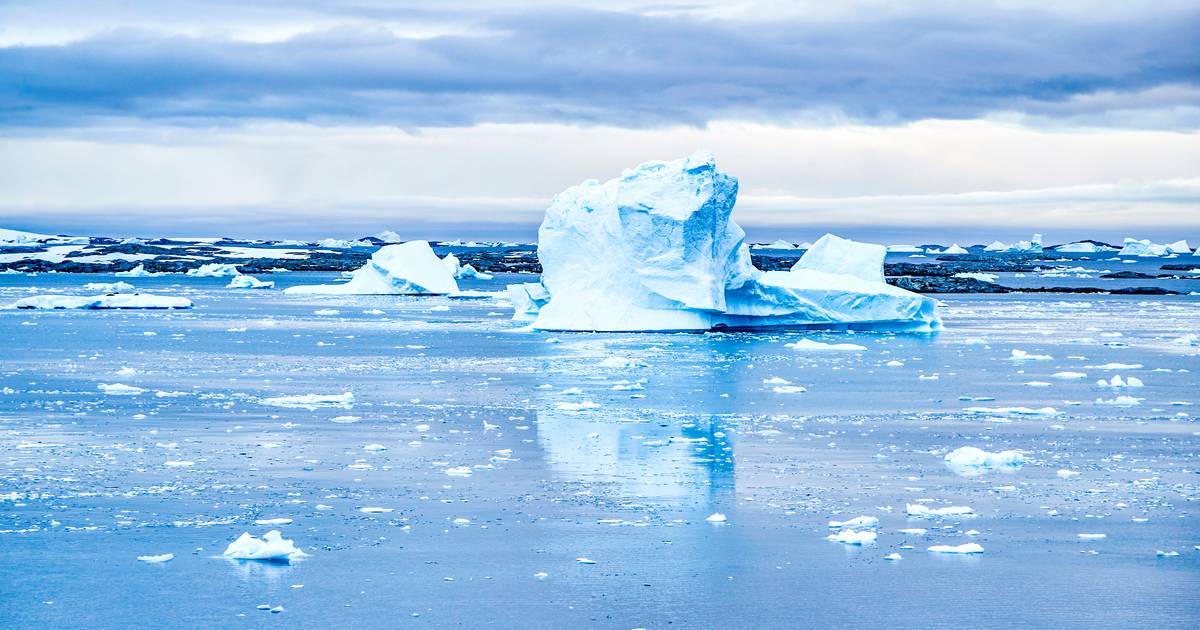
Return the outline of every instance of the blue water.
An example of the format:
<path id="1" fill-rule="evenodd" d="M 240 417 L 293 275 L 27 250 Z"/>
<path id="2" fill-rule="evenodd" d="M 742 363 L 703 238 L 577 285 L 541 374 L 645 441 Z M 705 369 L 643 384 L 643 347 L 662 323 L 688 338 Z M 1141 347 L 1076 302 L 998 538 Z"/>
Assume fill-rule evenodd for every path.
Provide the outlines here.
<path id="1" fill-rule="evenodd" d="M 185 295 L 197 308 L 178 312 L 0 312 L 0 626 L 7 628 L 294 627 L 962 627 L 1195 627 L 1200 614 L 1200 525 L 1195 506 L 1200 494 L 1200 347 L 1176 340 L 1200 329 L 1200 298 L 1042 295 L 944 296 L 945 332 L 931 336 L 800 333 L 636 335 L 520 332 L 501 298 L 299 297 L 222 288 L 228 279 L 166 276 L 131 280 L 140 290 Z M 262 535 L 266 518 L 293 518 L 279 529 L 312 556 L 289 565 L 229 562 L 216 556 L 243 531 Z M 961 476 L 941 463 L 945 451 L 965 445 L 1026 453 L 1020 470 Z M 0 305 L 36 292 L 80 292 L 81 285 L 114 277 L 0 275 Z M 877 544 L 858 548 L 827 541 L 827 521 L 874 515 L 881 519 Z M 265 405 L 267 396 L 348 392 L 356 399 L 350 408 L 295 409 Z M 905 505 L 925 500 L 929 506 L 968 505 L 978 516 L 929 521 L 905 518 Z M 783 345 L 802 337 L 863 345 L 863 353 L 802 353 Z M 964 412 L 975 407 L 1055 407 L 1054 416 L 1012 417 Z M 974 541 L 986 548 L 978 557 L 939 556 L 925 547 Z M 1145 387 L 1114 392 L 1093 383 L 1116 374 L 1141 378 Z M 279 287 L 330 280 L 335 274 L 279 274 Z M 104 395 L 100 383 L 143 387 L 139 396 Z M 638 359 L 645 367 L 603 368 L 597 363 L 612 356 Z M 774 393 L 772 376 L 808 388 L 805 393 Z M 519 277 L 503 276 L 466 287 L 495 291 Z M 1122 394 L 1142 399 L 1132 408 L 1096 404 Z M 172 562 L 150 566 L 136 556 L 175 553 Z M 1011 362 L 1013 348 L 1052 359 Z M 580 412 L 558 407 L 587 400 L 598 407 Z M 1088 374 L 1070 382 L 1052 376 L 1064 370 Z M 727 515 L 725 524 L 705 522 L 714 511 Z M 278 615 L 256 609 L 259 604 L 285 607 Z M 1093 367 L 1110 363 L 1143 366 L 1116 370 Z M 1105 533 L 1103 540 L 1080 540 L 1079 533 Z M 446 474 L 464 465 L 469 477 Z"/>

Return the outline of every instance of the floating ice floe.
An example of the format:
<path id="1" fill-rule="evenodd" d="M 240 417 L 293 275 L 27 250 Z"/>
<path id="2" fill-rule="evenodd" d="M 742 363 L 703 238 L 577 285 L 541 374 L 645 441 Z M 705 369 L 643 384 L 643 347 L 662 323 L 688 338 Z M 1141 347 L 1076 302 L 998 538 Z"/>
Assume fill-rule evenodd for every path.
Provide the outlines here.
<path id="1" fill-rule="evenodd" d="M 792 343 L 786 343 L 785 347 L 800 351 L 864 351 L 868 349 L 860 345 L 848 343 L 840 343 L 830 344 L 819 342 L 809 339 L 802 339 Z"/>
<path id="2" fill-rule="evenodd" d="M 907 504 L 906 509 L 907 516 L 922 518 L 933 518 L 949 516 L 975 516 L 974 510 L 967 506 L 950 506 L 938 508 L 933 508 L 920 504 Z"/>
<path id="3" fill-rule="evenodd" d="M 346 392 L 341 394 L 313 394 L 271 397 L 262 399 L 262 404 L 279 407 L 311 409 L 322 407 L 329 407 L 348 408 L 352 407 L 355 400 L 352 392 Z"/>
<path id="4" fill-rule="evenodd" d="M 208 263 L 197 268 L 186 271 L 186 275 L 198 277 L 222 277 L 237 276 L 241 273 L 234 264 L 220 263 Z"/>
<path id="5" fill-rule="evenodd" d="M 376 251 L 367 263 L 352 273 L 349 281 L 343 284 L 321 285 L 304 285 L 286 288 L 283 292 L 292 294 L 347 295 L 440 295 L 458 292 L 458 286 L 453 274 L 437 256 L 426 241 L 411 241 L 406 243 L 385 246 Z"/>
<path id="6" fill-rule="evenodd" d="M 112 283 L 89 283 L 84 285 L 83 289 L 86 291 L 93 291 L 101 293 L 120 293 L 133 291 L 135 287 L 128 283 L 119 281 Z"/>
<path id="7" fill-rule="evenodd" d="M 274 287 L 274 281 L 263 281 L 249 275 L 240 274 L 232 277 L 226 288 L 237 289 L 269 289 Z"/>
<path id="8" fill-rule="evenodd" d="M 879 523 L 879 518 L 872 516 L 860 516 L 844 521 L 828 521 L 828 528 L 872 528 L 877 527 Z"/>
<path id="9" fill-rule="evenodd" d="M 23 309 L 45 309 L 49 310 L 64 309 L 97 310 L 136 309 L 158 310 L 163 309 L 185 309 L 192 308 L 193 304 L 189 299 L 179 297 L 132 293 L 118 293 L 113 294 L 90 296 L 41 295 L 18 299 L 10 308 Z"/>
<path id="10" fill-rule="evenodd" d="M 1024 463 L 1024 457 L 1021 452 L 1013 450 L 997 452 L 990 452 L 971 446 L 963 446 L 945 455 L 944 459 L 945 465 L 958 474 L 968 475 L 979 474 L 990 469 L 1007 469 L 1014 470 L 1021 467 Z"/>
<path id="11" fill-rule="evenodd" d="M 164 563 L 174 559 L 174 554 L 170 553 L 165 554 L 137 556 L 137 560 L 143 562 L 153 564 Z"/>
<path id="12" fill-rule="evenodd" d="M 966 543 L 955 546 L 947 545 L 936 545 L 928 547 L 928 552 L 951 554 L 978 554 L 984 552 L 984 548 L 980 545 L 976 543 Z"/>
<path id="13" fill-rule="evenodd" d="M 1140 405 L 1143 398 L 1134 397 L 1132 396 L 1123 395 L 1110 399 L 1105 399 L 1097 398 L 1093 404 L 1100 406 L 1127 407 L 1131 407 Z"/>
<path id="14" fill-rule="evenodd" d="M 1051 360 L 1054 358 L 1049 355 L 1045 355 L 1031 354 L 1025 350 L 1013 349 L 1010 355 L 1007 359 L 1011 361 L 1038 361 Z"/>
<path id="15" fill-rule="evenodd" d="M 1143 381 L 1136 377 L 1130 377 L 1126 380 L 1119 375 L 1114 375 L 1110 380 L 1100 379 L 1095 382 L 1098 387 L 1113 388 L 1124 388 L 1126 387 L 1133 388 L 1144 387 Z"/>
<path id="16" fill-rule="evenodd" d="M 826 536 L 827 540 L 844 544 L 860 546 L 874 543 L 877 538 L 877 533 L 873 531 L 859 531 L 851 529 L 844 529 L 836 533 Z"/>
<path id="17" fill-rule="evenodd" d="M 996 283 L 999 276 L 995 274 L 976 272 L 962 272 L 956 273 L 951 277 L 957 278 L 972 279 L 988 283 Z"/>
<path id="18" fill-rule="evenodd" d="M 97 388 L 103 393 L 107 395 L 138 395 L 143 393 L 147 390 L 141 388 L 118 383 L 108 384 L 104 383 L 100 383 Z"/>
<path id="19" fill-rule="evenodd" d="M 308 556 L 289 539 L 284 539 L 278 530 L 267 531 L 260 539 L 248 533 L 244 533 L 227 547 L 222 555 L 227 558 L 239 560 L 253 560 L 286 562 Z"/>
<path id="20" fill-rule="evenodd" d="M 965 413 L 1005 416 L 1017 415 L 1020 416 L 1051 416 L 1060 414 L 1055 408 L 1051 407 L 1032 408 L 1020 406 L 1016 407 L 986 407 L 977 406 L 963 409 Z"/>
<path id="21" fill-rule="evenodd" d="M 647 162 L 603 184 L 592 180 L 558 194 L 548 209 L 539 232 L 538 256 L 543 268 L 542 291 L 523 285 L 509 291 L 518 320 L 531 321 L 535 330 L 675 331 L 792 326 L 927 331 L 941 328 L 935 300 L 883 283 L 882 260 L 887 251 L 882 246 L 863 244 L 828 235 L 819 239 L 789 271 L 762 272 L 752 266 L 742 230 L 730 217 L 737 196 L 737 179 L 717 170 L 713 157 L 705 152 L 673 162 Z"/>
<path id="22" fill-rule="evenodd" d="M 713 523 L 723 523 L 727 521 L 727 518 L 725 514 L 717 512 L 712 514 L 704 519 L 708 522 Z"/>

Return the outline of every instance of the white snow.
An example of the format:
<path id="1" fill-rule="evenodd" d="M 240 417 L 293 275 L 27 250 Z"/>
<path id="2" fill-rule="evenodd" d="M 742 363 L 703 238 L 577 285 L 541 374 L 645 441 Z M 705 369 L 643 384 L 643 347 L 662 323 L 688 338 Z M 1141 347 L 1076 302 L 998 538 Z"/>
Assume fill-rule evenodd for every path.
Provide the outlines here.
<path id="1" fill-rule="evenodd" d="M 845 352 L 850 351 L 864 351 L 868 348 L 860 345 L 848 343 L 842 343 L 830 344 L 819 342 L 809 339 L 802 339 L 792 343 L 786 343 L 785 347 L 800 351 L 841 351 Z"/>
<path id="2" fill-rule="evenodd" d="M 970 446 L 963 446 L 945 455 L 944 460 L 946 465 L 957 472 L 961 471 L 965 473 L 997 468 L 1020 468 L 1024 463 L 1024 456 L 1020 451 L 1010 450 L 998 452 L 991 452 Z"/>
<path id="3" fill-rule="evenodd" d="M 962 272 L 958 273 L 955 273 L 952 277 L 978 280 L 983 282 L 994 283 L 998 280 L 998 275 L 994 274 L 978 272 Z"/>
<path id="4" fill-rule="evenodd" d="M 510 289 L 517 320 L 530 321 L 536 330 L 675 331 L 782 326 L 856 325 L 894 330 L 928 330 L 941 328 L 934 300 L 882 283 L 883 248 L 826 235 L 811 247 L 791 271 L 761 272 L 752 266 L 742 230 L 731 218 L 737 192 L 737 179 L 719 171 L 710 154 L 700 153 L 673 162 L 647 162 L 603 184 L 592 180 L 559 193 L 549 207 L 539 232 L 538 252 L 547 301 L 531 300 Z"/>
<path id="5" fill-rule="evenodd" d="M 442 260 L 438 258 L 426 241 L 411 241 L 406 243 L 381 247 L 364 266 L 353 272 L 349 281 L 343 284 L 323 285 L 305 285 L 286 288 L 284 292 L 291 294 L 362 295 L 438 295 L 458 292 L 458 286 L 453 274 Z"/>
<path id="6" fill-rule="evenodd" d="M 1055 252 L 1068 253 L 1096 253 L 1110 251 L 1117 251 L 1112 249 L 1089 242 L 1077 242 L 1059 246 L 1055 248 Z"/>
<path id="7" fill-rule="evenodd" d="M 984 548 L 980 545 L 976 543 L 966 543 L 955 546 L 947 545 L 935 545 L 928 548 L 929 552 L 937 553 L 956 554 L 978 554 L 984 552 Z"/>
<path id="8" fill-rule="evenodd" d="M 1143 398 L 1134 397 L 1132 396 L 1123 395 L 1110 399 L 1105 399 L 1097 398 L 1093 404 L 1100 406 L 1109 406 L 1126 408 L 1140 405 Z"/>
<path id="9" fill-rule="evenodd" d="M 1013 349 L 1008 359 L 1012 361 L 1036 361 L 1051 360 L 1054 358 L 1049 355 L 1045 355 L 1031 354 L 1025 350 Z"/>
<path id="10" fill-rule="evenodd" d="M 266 289 L 273 288 L 275 283 L 272 281 L 263 281 L 252 276 L 239 274 L 233 277 L 226 288 L 237 289 Z"/>
<path id="11" fill-rule="evenodd" d="M 190 300 L 180 297 L 132 293 L 118 293 L 113 294 L 90 296 L 43 295 L 23 298 L 13 303 L 10 308 L 25 309 L 72 309 L 95 310 L 118 309 L 186 309 L 194 306 Z"/>
<path id="12" fill-rule="evenodd" d="M 227 547 L 222 555 L 228 558 L 243 560 L 288 561 L 301 558 L 308 555 L 295 546 L 294 542 L 289 539 L 284 539 L 278 530 L 272 530 L 265 533 L 261 539 L 248 533 L 244 533 Z"/>

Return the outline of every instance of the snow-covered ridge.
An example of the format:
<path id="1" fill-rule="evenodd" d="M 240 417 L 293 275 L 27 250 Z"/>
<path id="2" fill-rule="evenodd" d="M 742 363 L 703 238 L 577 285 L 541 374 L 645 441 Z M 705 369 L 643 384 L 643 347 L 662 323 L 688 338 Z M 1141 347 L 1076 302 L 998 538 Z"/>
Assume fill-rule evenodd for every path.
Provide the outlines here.
<path id="1" fill-rule="evenodd" d="M 546 297 L 528 285 L 512 290 L 517 320 L 531 320 L 534 330 L 656 331 L 695 331 L 719 328 L 804 327 L 848 327 L 919 331 L 937 330 L 941 325 L 934 300 L 884 283 L 881 269 L 886 248 L 825 235 L 809 248 L 791 270 L 763 272 L 753 267 L 742 229 L 731 218 L 738 191 L 737 179 L 718 170 L 712 154 L 700 153 L 670 162 L 647 162 L 607 182 L 588 181 L 556 195 L 539 230 L 538 256 L 543 269 L 542 282 Z"/>

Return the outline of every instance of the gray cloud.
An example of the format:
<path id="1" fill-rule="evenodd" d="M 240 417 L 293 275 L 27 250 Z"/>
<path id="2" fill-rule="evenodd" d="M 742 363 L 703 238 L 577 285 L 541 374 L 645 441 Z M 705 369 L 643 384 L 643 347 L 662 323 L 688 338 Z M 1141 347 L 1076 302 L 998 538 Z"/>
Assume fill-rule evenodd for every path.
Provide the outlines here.
<path id="1" fill-rule="evenodd" d="M 127 119 L 186 125 L 235 124 L 250 120 L 281 120 L 333 124 L 387 124 L 409 128 L 470 125 L 485 122 L 556 122 L 644 127 L 684 123 L 698 126 L 725 118 L 787 122 L 839 116 L 882 124 L 932 118 L 968 119 L 1003 110 L 1051 120 L 1061 117 L 1122 126 L 1190 127 L 1196 124 L 1200 98 L 1200 10 L 1180 10 L 1103 20 L 1031 11 L 980 10 L 969 14 L 908 14 L 851 20 L 815 21 L 793 16 L 771 21 L 715 19 L 688 14 L 546 9 L 419 16 L 427 22 L 468 24 L 468 33 L 409 38 L 357 16 L 353 25 L 324 27 L 279 41 L 260 43 L 201 34 L 173 34 L 145 28 L 116 29 L 62 44 L 0 47 L 0 127 L 77 126 Z M 1129 114 L 1141 110 L 1160 112 L 1152 117 Z"/>

